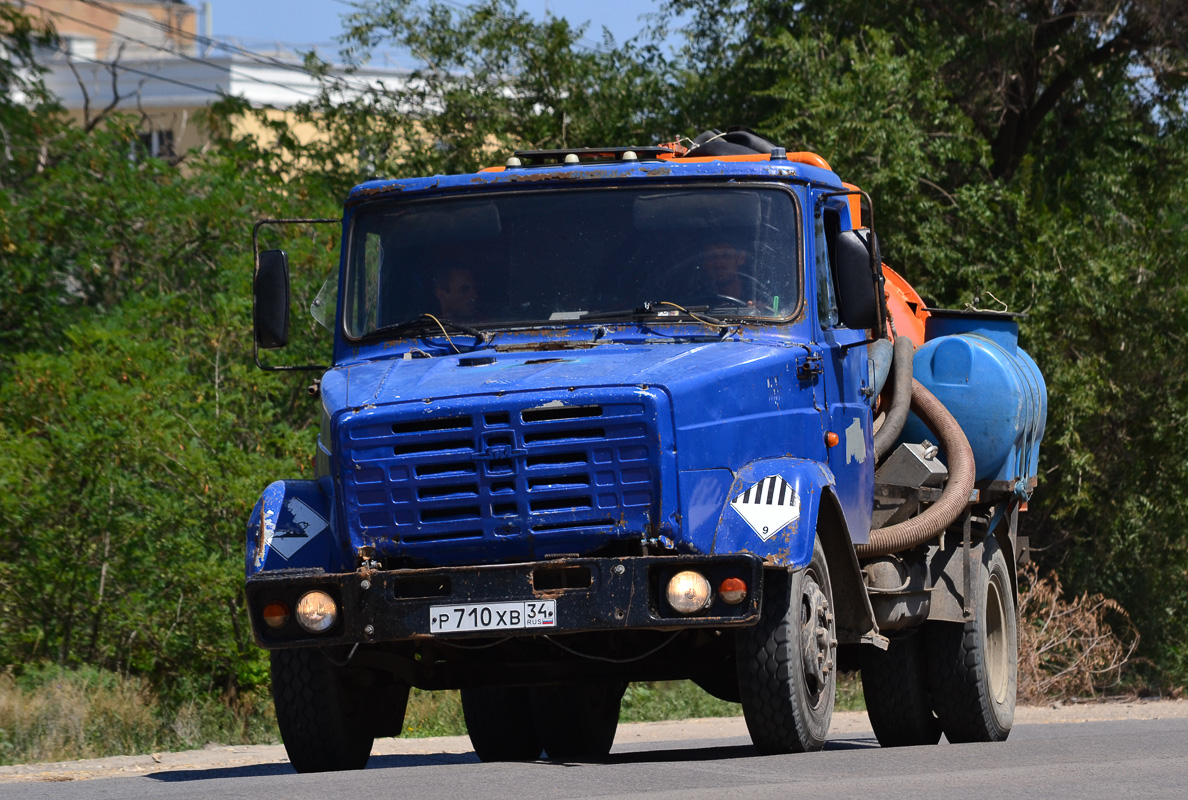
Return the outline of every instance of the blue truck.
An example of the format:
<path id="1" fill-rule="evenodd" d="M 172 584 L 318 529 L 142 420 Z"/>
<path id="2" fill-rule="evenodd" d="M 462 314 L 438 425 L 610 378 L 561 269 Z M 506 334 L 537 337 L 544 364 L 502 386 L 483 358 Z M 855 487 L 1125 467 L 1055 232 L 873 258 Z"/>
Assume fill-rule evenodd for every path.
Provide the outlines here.
<path id="1" fill-rule="evenodd" d="M 1014 717 L 1017 653 L 1016 566 L 1027 552 L 1016 523 L 1034 489 L 1048 397 L 1040 371 L 1019 345 L 1016 314 L 930 309 L 880 258 L 870 199 L 812 153 L 792 153 L 744 129 L 705 133 L 687 145 L 524 151 L 475 174 L 367 181 L 351 190 L 340 221 L 343 241 L 332 310 L 333 360 L 311 388 L 321 403 L 315 480 L 277 480 L 263 491 L 247 525 L 245 591 L 255 638 L 270 654 L 276 715 L 291 763 L 300 772 L 363 768 L 376 738 L 400 734 L 410 689 L 458 689 L 474 752 L 483 760 L 598 759 L 611 750 L 625 688 L 632 681 L 691 680 L 716 697 L 740 703 L 755 747 L 763 754 L 820 750 L 829 731 L 838 672 L 860 670 L 872 727 L 883 746 L 1005 740 Z M 287 254 L 255 247 L 255 357 L 288 341 L 291 303 Z"/>

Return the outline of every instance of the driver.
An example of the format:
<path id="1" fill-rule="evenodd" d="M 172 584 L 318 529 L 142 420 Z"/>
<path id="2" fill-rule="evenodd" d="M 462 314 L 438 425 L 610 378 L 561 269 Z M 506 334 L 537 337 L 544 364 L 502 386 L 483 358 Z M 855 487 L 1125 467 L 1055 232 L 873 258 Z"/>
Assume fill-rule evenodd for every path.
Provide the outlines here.
<path id="1" fill-rule="evenodd" d="M 749 292 L 741 274 L 747 259 L 747 252 L 724 240 L 712 240 L 703 247 L 702 256 L 702 265 L 709 278 L 712 289 L 717 295 L 743 301 Z"/>

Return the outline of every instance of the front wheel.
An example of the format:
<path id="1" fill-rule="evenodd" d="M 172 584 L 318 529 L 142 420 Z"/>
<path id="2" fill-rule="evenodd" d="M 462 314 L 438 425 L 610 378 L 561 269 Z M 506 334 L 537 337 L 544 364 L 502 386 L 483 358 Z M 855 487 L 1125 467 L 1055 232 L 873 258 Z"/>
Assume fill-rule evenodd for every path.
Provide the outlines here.
<path id="1" fill-rule="evenodd" d="M 810 563 L 797 572 L 769 571 L 766 575 L 759 623 L 755 627 L 738 630 L 736 644 L 740 694 L 745 718 L 754 745 L 763 755 L 813 751 L 823 748 L 830 726 L 836 691 L 836 636 L 831 587 L 823 548 L 817 540 Z"/>
<path id="2" fill-rule="evenodd" d="M 947 739 L 952 743 L 1004 741 L 1009 735 L 1013 722 L 1017 690 L 1017 610 L 1006 560 L 994 537 L 990 536 L 985 541 L 979 579 L 974 582 L 971 619 L 963 624 L 937 621 L 926 623 L 929 679 L 933 706 Z"/>
<path id="3" fill-rule="evenodd" d="M 333 664 L 318 648 L 301 648 L 271 651 L 272 690 L 278 725 L 286 751 L 293 767 L 300 773 L 363 769 L 368 761 L 374 740 L 372 715 L 383 711 L 368 706 L 365 690 L 354 684 L 346 670 Z M 402 703 L 399 711 L 402 719 L 404 710 Z M 408 688 L 404 685 L 403 690 L 406 700 Z"/>

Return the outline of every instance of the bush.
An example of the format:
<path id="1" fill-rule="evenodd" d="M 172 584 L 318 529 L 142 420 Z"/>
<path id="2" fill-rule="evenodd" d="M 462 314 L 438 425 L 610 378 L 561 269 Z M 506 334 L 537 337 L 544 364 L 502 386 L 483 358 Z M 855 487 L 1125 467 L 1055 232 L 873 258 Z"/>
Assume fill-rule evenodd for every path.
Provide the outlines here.
<path id="1" fill-rule="evenodd" d="M 1126 611 L 1116 602 L 1099 594 L 1083 593 L 1069 600 L 1064 598 L 1061 584 L 1054 571 L 1041 579 L 1036 565 L 1027 565 L 1020 575 L 1019 607 L 1021 622 L 1019 629 L 1019 699 L 1023 702 L 1035 702 L 1049 698 L 1093 697 L 1105 690 L 1119 685 L 1126 667 L 1139 644 L 1139 635 Z"/>

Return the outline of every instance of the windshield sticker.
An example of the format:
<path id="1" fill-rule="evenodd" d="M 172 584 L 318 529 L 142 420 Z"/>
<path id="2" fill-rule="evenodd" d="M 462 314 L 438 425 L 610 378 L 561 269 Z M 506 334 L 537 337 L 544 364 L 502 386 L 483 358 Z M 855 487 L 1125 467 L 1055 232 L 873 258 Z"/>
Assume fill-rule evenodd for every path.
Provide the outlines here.
<path id="1" fill-rule="evenodd" d="M 785 479 L 777 475 L 772 475 L 764 478 L 747 489 L 732 500 L 730 505 L 748 524 L 762 540 L 766 541 L 788 525 L 796 522 L 800 514 L 800 500 L 797 492 Z"/>
<path id="2" fill-rule="evenodd" d="M 313 538 L 329 526 L 328 522 L 305 503 L 294 497 L 285 504 L 292 517 L 292 526 L 284 530 L 278 529 L 273 533 L 269 546 L 287 560 L 289 559 Z"/>
<path id="3" fill-rule="evenodd" d="M 855 417 L 852 423 L 845 429 L 846 447 L 846 464 L 851 463 L 856 460 L 859 464 L 864 463 L 867 455 L 865 439 L 860 419 Z"/>

